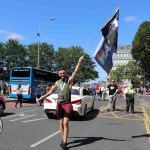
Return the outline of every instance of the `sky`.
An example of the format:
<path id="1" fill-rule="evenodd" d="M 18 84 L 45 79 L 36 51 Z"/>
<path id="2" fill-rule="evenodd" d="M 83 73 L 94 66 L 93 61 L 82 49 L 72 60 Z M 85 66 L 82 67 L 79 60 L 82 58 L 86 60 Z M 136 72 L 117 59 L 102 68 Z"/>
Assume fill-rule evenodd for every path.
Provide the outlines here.
<path id="1" fill-rule="evenodd" d="M 150 21 L 150 10 L 149 8 L 150 4 L 150 0 L 85 0 L 0 0 L 0 42 L 5 42 L 9 39 L 18 39 L 20 43 L 26 45 L 39 42 L 46 42 L 53 45 L 56 51 L 60 47 L 81 46 L 91 57 L 96 65 L 96 69 L 99 73 L 99 80 L 106 80 L 106 73 L 97 63 L 94 59 L 93 55 L 98 44 L 102 37 L 101 31 L 100 30 L 105 24 L 112 16 L 117 7 L 119 6 L 120 10 L 119 22 L 118 45 L 131 45 L 135 35 L 138 29 L 140 24 L 144 21 Z M 40 37 L 37 36 L 38 31 L 40 33 Z M 55 20 L 51 20 L 51 18 L 55 17 Z"/>

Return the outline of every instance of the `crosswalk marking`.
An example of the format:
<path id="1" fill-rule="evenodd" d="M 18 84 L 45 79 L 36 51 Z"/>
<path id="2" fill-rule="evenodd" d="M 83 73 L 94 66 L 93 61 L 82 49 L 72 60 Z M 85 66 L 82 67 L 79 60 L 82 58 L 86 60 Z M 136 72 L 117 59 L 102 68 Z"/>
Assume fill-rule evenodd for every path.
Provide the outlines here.
<path id="1" fill-rule="evenodd" d="M 48 118 L 40 118 L 31 120 L 22 121 L 23 123 L 32 122 L 42 120 L 44 120 Z"/>
<path id="2" fill-rule="evenodd" d="M 23 111 L 16 114 L 10 115 L 12 116 L 3 117 L 3 119 L 6 119 L 17 116 L 24 114 L 26 112 L 31 112 L 39 109 L 32 109 L 34 110 Z"/>
<path id="3" fill-rule="evenodd" d="M 59 130 L 54 133 L 48 136 L 43 139 L 42 139 L 39 141 L 29 146 L 33 148 L 41 144 L 51 138 L 60 133 L 60 130 Z"/>
<path id="4" fill-rule="evenodd" d="M 9 121 L 16 121 L 27 118 L 32 117 L 37 115 L 34 114 L 33 115 L 29 115 L 24 117 L 17 118 Z"/>

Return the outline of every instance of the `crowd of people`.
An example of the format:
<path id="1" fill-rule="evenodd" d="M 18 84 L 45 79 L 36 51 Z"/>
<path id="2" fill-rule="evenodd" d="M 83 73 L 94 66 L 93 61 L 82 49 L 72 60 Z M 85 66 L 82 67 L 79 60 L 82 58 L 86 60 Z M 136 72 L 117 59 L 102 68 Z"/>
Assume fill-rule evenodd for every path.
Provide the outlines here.
<path id="1" fill-rule="evenodd" d="M 137 93 L 137 89 L 133 87 L 134 86 L 130 83 L 125 85 L 118 83 L 116 85 L 115 80 L 111 80 L 111 82 L 99 85 L 100 84 L 95 84 L 93 85 L 87 84 L 85 88 L 88 93 L 93 96 L 93 99 L 99 101 L 103 101 L 107 100 L 108 102 L 107 106 L 107 110 L 108 112 L 112 110 L 113 111 L 117 110 L 116 109 L 116 102 L 117 94 L 120 97 L 124 98 L 126 101 L 126 112 L 129 113 L 129 109 L 131 109 L 131 113 L 135 113 L 134 110 L 134 104 L 135 94 Z"/>

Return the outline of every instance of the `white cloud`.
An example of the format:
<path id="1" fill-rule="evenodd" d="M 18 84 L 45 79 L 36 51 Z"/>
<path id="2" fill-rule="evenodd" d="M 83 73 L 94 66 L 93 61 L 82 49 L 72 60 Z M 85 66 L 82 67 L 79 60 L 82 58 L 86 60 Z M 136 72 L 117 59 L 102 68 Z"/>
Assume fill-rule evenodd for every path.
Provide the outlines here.
<path id="1" fill-rule="evenodd" d="M 128 16 L 123 19 L 127 22 L 133 22 L 137 21 L 138 17 L 136 16 Z"/>
<path id="2" fill-rule="evenodd" d="M 7 37 L 9 38 L 7 39 L 13 39 L 20 40 L 24 40 L 24 38 L 21 34 L 13 33 L 9 33 Z"/>
<path id="3" fill-rule="evenodd" d="M 14 33 L 6 30 L 0 29 L 0 33 L 1 37 L 2 37 L 8 40 L 9 39 L 23 40 L 26 38 L 22 35 L 17 33 Z"/>

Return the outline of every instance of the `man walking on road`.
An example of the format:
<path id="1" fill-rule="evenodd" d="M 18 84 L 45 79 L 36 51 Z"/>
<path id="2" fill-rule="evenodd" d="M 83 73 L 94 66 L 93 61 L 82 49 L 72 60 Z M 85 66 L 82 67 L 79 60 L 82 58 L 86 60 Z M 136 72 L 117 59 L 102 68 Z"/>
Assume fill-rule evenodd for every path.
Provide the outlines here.
<path id="1" fill-rule="evenodd" d="M 55 85 L 51 88 L 51 91 L 50 91 L 44 95 L 39 98 L 38 100 L 41 100 L 46 97 L 53 93 L 57 88 L 58 91 L 58 98 L 56 111 L 58 119 L 59 119 L 59 123 L 62 139 L 62 143 L 60 145 L 63 150 L 66 150 L 67 148 L 67 141 L 69 130 L 69 121 L 73 112 L 73 108 L 71 102 L 71 89 L 73 85 L 73 82 L 78 71 L 80 66 L 82 63 L 85 57 L 85 55 L 84 55 L 80 57 L 77 65 L 74 71 L 70 77 L 68 77 L 65 69 L 61 68 L 59 71 L 59 75 L 61 79 L 57 81 L 56 81 Z"/>
<path id="2" fill-rule="evenodd" d="M 114 112 L 115 110 L 116 98 L 118 86 L 114 83 L 114 80 L 112 80 L 111 85 L 110 83 L 107 87 L 109 91 L 109 101 L 107 111 L 110 111 L 111 107 L 112 108 Z"/>

